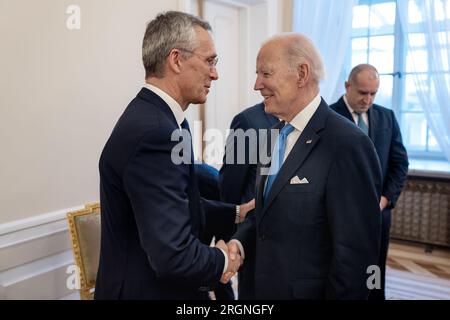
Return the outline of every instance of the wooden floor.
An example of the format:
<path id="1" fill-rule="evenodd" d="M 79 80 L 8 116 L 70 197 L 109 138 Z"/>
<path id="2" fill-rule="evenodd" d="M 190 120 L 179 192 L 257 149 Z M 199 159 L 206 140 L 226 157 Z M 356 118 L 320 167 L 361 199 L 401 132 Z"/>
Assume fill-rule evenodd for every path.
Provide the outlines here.
<path id="1" fill-rule="evenodd" d="M 391 240 L 388 256 L 388 266 L 386 274 L 386 298 L 393 300 L 418 299 L 423 300 L 450 300 L 450 249 L 436 248 L 429 252 L 425 252 L 425 246 L 416 244 Z"/>

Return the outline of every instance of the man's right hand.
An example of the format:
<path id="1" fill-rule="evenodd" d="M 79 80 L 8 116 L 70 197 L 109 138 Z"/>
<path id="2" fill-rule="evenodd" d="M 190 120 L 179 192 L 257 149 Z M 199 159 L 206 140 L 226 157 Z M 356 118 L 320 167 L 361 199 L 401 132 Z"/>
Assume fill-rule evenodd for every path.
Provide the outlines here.
<path id="1" fill-rule="evenodd" d="M 241 257 L 241 253 L 238 245 L 236 241 L 231 241 L 227 243 L 228 253 L 229 256 L 231 260 L 234 260 L 238 258 L 243 260 Z"/>
<path id="2" fill-rule="evenodd" d="M 240 255 L 239 250 L 236 244 L 236 248 L 232 247 L 231 245 L 232 251 L 229 250 L 230 246 L 230 244 L 226 245 L 223 241 L 224 240 L 221 240 L 216 243 L 216 247 L 217 247 L 225 251 L 228 255 L 228 265 L 227 269 L 220 279 L 220 282 L 224 284 L 228 283 L 231 278 L 236 274 L 243 262 L 243 260 Z"/>

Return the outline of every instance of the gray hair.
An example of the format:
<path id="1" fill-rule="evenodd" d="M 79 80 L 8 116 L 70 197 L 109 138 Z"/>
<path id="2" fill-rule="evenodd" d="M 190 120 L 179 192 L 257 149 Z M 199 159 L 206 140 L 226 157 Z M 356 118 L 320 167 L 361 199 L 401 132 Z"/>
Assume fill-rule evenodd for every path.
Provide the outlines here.
<path id="1" fill-rule="evenodd" d="M 167 12 L 158 14 L 157 17 L 148 23 L 143 41 L 142 50 L 142 58 L 146 73 L 146 78 L 152 76 L 160 78 L 164 76 L 165 59 L 172 49 L 177 48 L 184 49 L 188 51 L 194 51 L 197 46 L 195 28 L 197 26 L 211 32 L 211 27 L 209 23 L 189 14 L 175 11 L 169 11 Z M 187 51 L 185 54 L 189 54 Z"/>
<path id="2" fill-rule="evenodd" d="M 325 70 L 323 62 L 320 54 L 310 39 L 304 35 L 299 33 L 285 33 L 272 37 L 269 41 L 278 39 L 283 40 L 287 43 L 286 49 L 286 53 L 288 61 L 292 69 L 297 69 L 298 65 L 305 62 L 311 67 L 312 80 L 317 84 L 324 79 L 325 75 Z"/>
<path id="3" fill-rule="evenodd" d="M 373 65 L 367 64 L 360 64 L 356 66 L 351 70 L 351 71 L 348 78 L 348 82 L 353 83 L 355 83 L 357 75 L 361 72 L 365 70 L 370 70 L 374 72 L 374 74 L 375 78 L 379 78 L 379 75 L 377 70 Z"/>

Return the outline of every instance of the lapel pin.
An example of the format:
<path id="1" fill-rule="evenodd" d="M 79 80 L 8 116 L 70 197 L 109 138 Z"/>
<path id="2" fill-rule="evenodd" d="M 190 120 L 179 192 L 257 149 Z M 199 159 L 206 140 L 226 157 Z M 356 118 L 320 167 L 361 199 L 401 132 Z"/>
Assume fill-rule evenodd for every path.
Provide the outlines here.
<path id="1" fill-rule="evenodd" d="M 312 140 L 308 140 L 307 139 L 306 144 L 311 144 L 312 142 Z"/>

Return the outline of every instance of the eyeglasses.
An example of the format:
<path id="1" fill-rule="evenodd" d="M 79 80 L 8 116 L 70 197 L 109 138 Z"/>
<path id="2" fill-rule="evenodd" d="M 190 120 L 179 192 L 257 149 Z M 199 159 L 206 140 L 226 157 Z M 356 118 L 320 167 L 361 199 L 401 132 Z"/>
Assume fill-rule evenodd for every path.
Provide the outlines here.
<path id="1" fill-rule="evenodd" d="M 218 62 L 218 57 L 214 57 L 208 58 L 206 56 L 202 55 L 190 50 L 182 48 L 179 49 L 179 50 L 187 52 L 197 56 L 203 58 L 204 60 L 208 65 L 211 69 L 216 67 L 216 66 Z"/>

